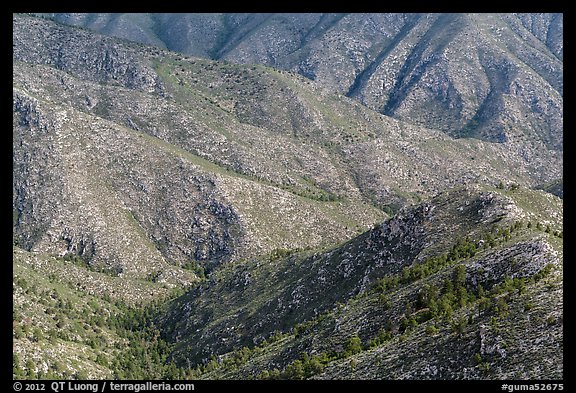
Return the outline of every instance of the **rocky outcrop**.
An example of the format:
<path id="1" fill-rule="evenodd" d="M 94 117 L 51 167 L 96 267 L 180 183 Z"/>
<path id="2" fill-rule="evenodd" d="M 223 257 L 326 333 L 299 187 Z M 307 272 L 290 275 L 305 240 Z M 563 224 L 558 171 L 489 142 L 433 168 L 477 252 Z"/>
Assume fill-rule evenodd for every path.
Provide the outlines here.
<path id="1" fill-rule="evenodd" d="M 71 32 L 67 27 L 54 24 L 47 30 L 45 21 L 25 18 L 14 18 L 13 31 L 13 59 L 34 64 L 45 64 L 64 71 L 75 74 L 81 78 L 100 83 L 108 83 L 150 92 L 162 94 L 164 89 L 161 82 L 152 68 L 137 60 L 135 50 L 124 45 L 119 45 L 113 40 L 104 36 L 97 36 L 86 31 L 77 31 Z M 42 41 L 26 39 L 32 36 L 42 36 Z"/>

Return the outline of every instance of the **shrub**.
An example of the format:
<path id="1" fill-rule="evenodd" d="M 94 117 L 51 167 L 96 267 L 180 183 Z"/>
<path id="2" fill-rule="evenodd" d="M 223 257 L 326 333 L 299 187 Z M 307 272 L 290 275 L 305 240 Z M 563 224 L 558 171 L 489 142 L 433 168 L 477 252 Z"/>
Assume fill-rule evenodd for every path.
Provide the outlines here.
<path id="1" fill-rule="evenodd" d="M 288 365 L 288 366 L 285 373 L 287 378 L 290 379 L 298 379 L 296 380 L 304 379 L 305 375 L 303 365 L 301 360 L 295 360 L 295 361 Z"/>
<path id="2" fill-rule="evenodd" d="M 344 357 L 347 357 L 360 352 L 362 351 L 362 342 L 359 336 L 358 335 L 354 335 L 350 337 L 346 343 L 345 348 Z"/>
<path id="3" fill-rule="evenodd" d="M 434 325 L 428 325 L 425 330 L 426 333 L 430 335 L 434 335 L 438 333 L 439 331 L 439 329 Z"/>
<path id="4" fill-rule="evenodd" d="M 464 317 L 461 317 L 451 322 L 451 327 L 454 332 L 460 335 L 463 334 L 465 329 L 468 324 L 468 319 Z"/>
<path id="5" fill-rule="evenodd" d="M 481 353 L 476 353 L 474 356 L 474 360 L 476 364 L 478 364 L 482 363 L 482 359 L 483 360 L 481 355 L 479 354 Z"/>

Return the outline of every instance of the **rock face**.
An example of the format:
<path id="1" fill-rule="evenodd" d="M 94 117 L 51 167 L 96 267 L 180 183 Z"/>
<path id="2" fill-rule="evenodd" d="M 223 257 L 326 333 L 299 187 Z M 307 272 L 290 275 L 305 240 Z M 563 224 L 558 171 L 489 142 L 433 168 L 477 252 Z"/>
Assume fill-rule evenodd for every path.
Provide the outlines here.
<path id="1" fill-rule="evenodd" d="M 131 50 L 120 46 L 113 41 L 92 34 L 86 31 L 77 31 L 74 35 L 70 35 L 66 27 L 54 25 L 47 31 L 44 20 L 33 21 L 17 18 L 13 26 L 15 33 L 25 28 L 28 34 L 15 34 L 13 41 L 13 56 L 14 60 L 37 64 L 44 64 L 75 75 L 80 78 L 100 83 L 108 83 L 150 92 L 160 92 L 162 88 L 155 72 L 149 67 L 145 66 L 135 58 L 136 54 Z M 42 35 L 43 45 L 39 46 L 34 45 L 35 41 L 27 38 Z"/>
<path id="2" fill-rule="evenodd" d="M 542 140 L 551 149 L 562 150 L 563 66 L 563 14 L 351 14 L 109 14 L 54 14 L 49 16 L 60 22 L 87 27 L 101 32 L 136 41 L 160 46 L 187 54 L 247 64 L 257 63 L 296 72 L 357 100 L 375 110 L 393 117 L 440 130 L 454 136 L 471 136 L 500 143 L 512 139 Z"/>

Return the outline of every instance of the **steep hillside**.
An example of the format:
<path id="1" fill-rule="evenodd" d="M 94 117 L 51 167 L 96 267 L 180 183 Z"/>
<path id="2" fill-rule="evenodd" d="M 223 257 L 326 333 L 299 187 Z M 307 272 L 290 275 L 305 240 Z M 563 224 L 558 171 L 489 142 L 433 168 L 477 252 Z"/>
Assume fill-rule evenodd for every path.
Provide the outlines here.
<path id="1" fill-rule="evenodd" d="M 120 379 L 239 378 L 419 378 L 562 378 L 563 153 L 561 132 L 562 71 L 561 15 L 390 15 L 128 14 L 53 15 L 55 19 L 154 45 L 150 46 L 29 15 L 13 15 L 13 374 L 15 378 L 116 378 Z M 478 81 L 488 98 L 455 99 L 472 112 L 437 106 L 435 74 L 449 78 L 457 97 L 470 80 Z M 368 90 L 383 68 L 404 73 L 383 96 L 374 95 Z M 474 112 L 478 121 L 461 133 L 461 121 Z M 464 58 L 472 60 L 459 74 L 453 70 Z M 328 60 L 309 60 L 323 53 L 332 55 Z"/>
<path id="2" fill-rule="evenodd" d="M 69 255 L 65 257 L 56 257 L 40 253 L 31 253 L 14 246 L 13 258 L 13 377 L 19 379 L 166 379 L 181 378 L 177 366 L 165 360 L 170 352 L 170 345 L 159 337 L 159 331 L 150 320 L 161 304 L 184 293 L 184 288 L 171 286 L 163 277 L 151 276 L 142 279 L 116 276 L 87 266 L 80 258 Z"/>
<path id="3" fill-rule="evenodd" d="M 145 48 L 124 47 L 109 38 L 95 45 L 86 45 L 85 40 L 99 41 L 103 38 L 81 31 L 58 28 L 46 22 L 27 18 L 17 19 L 15 30 L 15 57 L 28 61 L 14 63 L 14 208 L 16 242 L 28 249 L 63 254 L 71 252 L 80 255 L 90 264 L 101 264 L 120 273 L 145 275 L 153 271 L 170 271 L 172 265 L 210 268 L 236 255 L 269 251 L 279 247 L 292 248 L 314 246 L 342 240 L 385 216 L 381 211 L 362 201 L 358 191 L 349 198 L 340 198 L 316 184 L 311 167 L 321 168 L 333 179 L 332 188 L 346 182 L 318 146 L 310 152 L 303 143 L 268 130 L 244 124 L 219 107 L 212 99 L 195 90 L 179 92 L 174 77 L 177 56 L 166 53 L 147 59 Z M 190 73 L 215 67 L 211 62 L 195 65 L 191 60 Z M 87 51 L 78 65 L 76 51 Z M 331 228 L 331 232 L 320 235 L 321 227 Z M 31 49 L 37 42 L 46 52 Z M 144 81 L 141 72 L 150 76 L 150 84 Z M 54 67 L 36 64 L 54 61 Z M 61 41 L 67 43 L 65 48 L 58 50 Z M 275 148 L 277 140 L 286 141 Z M 200 90 L 209 89 L 203 82 Z"/>
<path id="4" fill-rule="evenodd" d="M 272 254 L 268 259 L 254 258 L 227 265 L 204 284 L 176 301 L 162 326 L 168 340 L 176 343 L 175 358 L 178 363 L 202 363 L 196 374 L 204 378 L 282 378 L 423 379 L 548 379 L 562 379 L 562 223 L 561 200 L 548 194 L 520 189 L 505 191 L 464 188 L 441 194 L 415 207 L 404 209 L 392 219 L 328 252 L 312 252 L 287 255 Z M 304 371 L 300 375 L 296 369 L 301 366 Z"/>
<path id="5" fill-rule="evenodd" d="M 143 43 L 161 46 L 190 55 L 247 64 L 262 64 L 299 73 L 329 88 L 354 98 L 371 108 L 393 117 L 440 130 L 454 136 L 470 136 L 497 142 L 523 140 L 544 142 L 549 149 L 563 150 L 563 14 L 348 14 L 48 14 L 56 20 Z"/>
<path id="6" fill-rule="evenodd" d="M 561 178 L 561 155 L 548 150 L 481 142 L 473 139 L 453 140 L 438 132 L 395 121 L 331 93 L 300 77 L 257 66 L 244 66 L 194 59 L 97 35 L 35 18 L 17 16 L 14 20 L 14 206 L 16 242 L 22 247 L 55 253 L 75 252 L 89 262 L 127 273 L 146 274 L 153 270 L 169 272 L 173 264 L 211 269 L 222 261 L 281 248 L 315 247 L 344 240 L 385 217 L 405 204 L 452 186 L 470 182 L 540 184 Z"/>

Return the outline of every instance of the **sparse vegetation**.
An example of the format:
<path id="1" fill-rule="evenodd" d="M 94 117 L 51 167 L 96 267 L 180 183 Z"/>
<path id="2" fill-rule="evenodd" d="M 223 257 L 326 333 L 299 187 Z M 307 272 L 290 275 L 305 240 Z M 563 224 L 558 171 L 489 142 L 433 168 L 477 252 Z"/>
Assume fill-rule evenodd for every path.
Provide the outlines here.
<path id="1" fill-rule="evenodd" d="M 191 38 L 185 47 L 197 54 L 226 55 L 226 62 L 191 57 L 54 23 L 51 17 L 13 14 L 13 378 L 28 379 L 563 379 L 563 283 L 562 138 L 557 129 L 562 123 L 562 85 L 561 14 L 373 15 L 367 25 L 364 14 L 291 16 L 211 15 L 155 17 L 145 14 L 97 16 L 108 33 L 144 23 L 143 36 L 155 37 L 166 23 L 187 34 L 162 34 L 157 40 Z M 253 63 L 262 61 L 301 72 L 307 77 Z M 289 52 L 274 39 L 280 21 Z M 252 44 L 266 27 L 267 47 Z M 211 21 L 211 34 L 201 34 L 205 20 Z M 343 67 L 335 70 L 325 63 L 326 57 Z M 196 48 L 215 37 L 218 43 Z"/>

